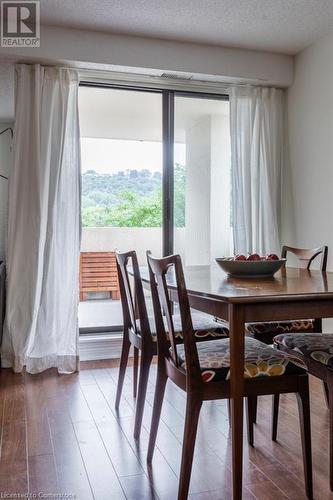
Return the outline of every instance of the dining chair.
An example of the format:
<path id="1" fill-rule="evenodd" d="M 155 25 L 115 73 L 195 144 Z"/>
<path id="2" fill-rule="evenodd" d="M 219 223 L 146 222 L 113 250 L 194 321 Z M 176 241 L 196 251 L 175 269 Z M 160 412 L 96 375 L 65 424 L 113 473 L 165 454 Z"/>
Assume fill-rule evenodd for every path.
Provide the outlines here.
<path id="1" fill-rule="evenodd" d="M 229 338 L 197 343 L 195 341 L 189 303 L 180 255 L 175 255 L 159 259 L 147 254 L 150 277 L 152 298 L 156 326 L 158 349 L 158 360 L 157 375 L 147 457 L 148 465 L 152 462 L 164 396 L 166 381 L 170 380 L 186 393 L 186 409 L 178 496 L 178 500 L 185 500 L 188 494 L 199 414 L 203 402 L 213 400 L 230 398 L 230 383 L 228 379 L 230 370 L 230 355 Z M 305 370 L 293 363 L 290 357 L 253 338 L 245 338 L 245 361 L 244 370 L 245 384 L 244 395 L 249 397 L 261 395 L 287 393 L 296 393 L 298 400 L 306 491 L 308 498 L 312 498 L 312 475 L 310 421 L 308 377 Z M 171 309 L 171 303 L 168 291 L 167 277 L 172 271 L 174 279 L 174 288 L 177 293 L 183 336 L 183 344 L 177 344 Z M 161 309 L 165 315 L 169 336 L 167 336 Z"/>
<path id="2" fill-rule="evenodd" d="M 330 488 L 333 492 L 333 397 L 333 334 L 319 333 L 298 333 L 294 334 L 283 334 L 279 335 L 274 338 L 274 344 L 277 349 L 300 359 L 307 367 L 308 373 L 322 380 L 324 384 L 328 387 L 328 398 L 331 404 L 329 404 L 329 446 L 330 464 L 329 468 L 330 482 Z M 277 430 L 279 405 L 279 395 L 275 395 L 273 406 L 273 417 L 275 432 L 275 439 Z"/>
<path id="3" fill-rule="evenodd" d="M 314 319 L 289 320 L 279 321 L 274 321 L 246 323 L 246 333 L 254 338 L 270 345 L 273 344 L 273 340 L 276 335 L 284 333 L 297 332 L 322 332 L 322 318 Z M 320 256 L 320 270 L 326 272 L 328 252 L 328 247 L 324 246 L 313 249 L 306 249 L 287 246 L 282 246 L 281 258 L 287 258 L 288 253 L 292 254 L 296 257 L 299 269 L 306 269 L 310 270 L 314 261 Z M 255 397 L 251 404 L 251 409 L 254 422 L 256 423 L 257 419 L 257 400 Z M 328 389 L 326 383 L 323 383 L 323 389 L 326 405 L 329 406 L 328 397 Z M 273 403 L 273 410 L 277 402 L 277 398 Z"/>
<path id="4" fill-rule="evenodd" d="M 116 258 L 123 317 L 123 338 L 115 404 L 115 409 L 119 409 L 120 402 L 128 360 L 130 347 L 134 347 L 133 372 L 133 395 L 136 400 L 134 431 L 134 438 L 139 438 L 141 428 L 150 367 L 153 356 L 157 354 L 157 339 L 154 319 L 148 314 L 136 251 L 122 252 L 116 251 Z M 210 340 L 228 336 L 228 328 L 220 324 L 210 315 L 191 310 L 194 327 L 194 336 L 197 341 Z M 182 328 L 179 314 L 174 314 L 175 336 L 178 342 L 182 342 Z M 139 378 L 138 376 L 139 352 L 141 352 Z"/>
<path id="5" fill-rule="evenodd" d="M 259 340 L 268 344 L 272 344 L 275 336 L 282 333 L 299 332 L 322 332 L 322 321 L 320 317 L 315 319 L 290 320 L 280 321 L 273 321 L 263 322 L 247 323 L 246 328 L 248 334 Z M 313 249 L 306 249 L 282 246 L 281 258 L 286 258 L 289 253 L 293 254 L 297 259 L 299 269 L 310 269 L 314 261 L 321 255 L 320 266 L 320 271 L 326 271 L 327 264 L 328 248 L 329 247 L 325 246 Z"/>

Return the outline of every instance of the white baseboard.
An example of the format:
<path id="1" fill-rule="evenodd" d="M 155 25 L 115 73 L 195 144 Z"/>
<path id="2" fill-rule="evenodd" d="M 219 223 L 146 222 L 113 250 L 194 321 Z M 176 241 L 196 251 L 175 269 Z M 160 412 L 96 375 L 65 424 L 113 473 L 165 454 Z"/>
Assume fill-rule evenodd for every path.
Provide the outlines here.
<path id="1" fill-rule="evenodd" d="M 114 333 L 110 334 L 98 333 L 100 334 L 80 335 L 79 342 L 80 360 L 84 361 L 110 359 L 120 358 L 122 343 L 122 334 Z"/>

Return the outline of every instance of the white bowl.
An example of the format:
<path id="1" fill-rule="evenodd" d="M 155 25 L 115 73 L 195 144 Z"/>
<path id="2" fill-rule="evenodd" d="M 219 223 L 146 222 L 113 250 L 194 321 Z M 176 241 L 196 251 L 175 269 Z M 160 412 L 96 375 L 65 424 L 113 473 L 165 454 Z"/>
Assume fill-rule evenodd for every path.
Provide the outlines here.
<path id="1" fill-rule="evenodd" d="M 286 261 L 286 259 L 272 260 L 233 260 L 226 258 L 215 258 L 216 261 L 223 271 L 224 271 L 231 276 L 241 278 L 263 278 L 272 277 L 282 266 Z"/>

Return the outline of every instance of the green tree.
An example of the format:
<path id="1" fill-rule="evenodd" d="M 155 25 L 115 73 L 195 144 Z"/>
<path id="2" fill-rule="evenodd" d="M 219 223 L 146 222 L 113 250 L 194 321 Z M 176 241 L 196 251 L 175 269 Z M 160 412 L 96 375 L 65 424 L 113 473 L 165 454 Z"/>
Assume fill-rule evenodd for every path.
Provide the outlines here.
<path id="1" fill-rule="evenodd" d="M 156 190 L 154 194 L 148 197 L 142 197 L 135 193 L 127 191 L 122 193 L 120 201 L 117 205 L 110 207 L 103 206 L 99 207 L 88 207 L 82 209 L 82 223 L 83 227 L 104 227 L 108 226 L 121 227 L 160 227 L 162 223 L 161 198 L 161 194 L 160 190 Z"/>
<path id="2" fill-rule="evenodd" d="M 159 172 L 152 173 L 147 170 L 140 171 L 136 170 L 131 170 L 114 174 L 100 174 L 92 170 L 88 170 L 82 176 L 82 227 L 105 227 L 109 226 L 122 227 L 161 227 L 162 221 L 162 207 L 161 176 Z M 176 227 L 185 227 L 185 187 L 186 179 L 184 166 L 176 163 L 174 173 L 174 218 Z"/>
<path id="3" fill-rule="evenodd" d="M 92 206 L 88 207 L 83 207 L 81 213 L 81 219 L 83 227 L 105 227 L 109 224 L 106 223 L 107 218 L 107 214 L 108 208 L 103 206 Z"/>
<path id="4" fill-rule="evenodd" d="M 174 222 L 176 227 L 180 228 L 185 226 L 185 199 L 186 181 L 185 166 L 176 163 L 174 170 Z"/>
<path id="5" fill-rule="evenodd" d="M 142 197 L 135 193 L 131 192 L 123 192 L 120 203 L 111 208 L 109 212 L 108 221 L 107 225 L 111 225 L 119 227 L 160 227 L 162 223 L 161 206 L 161 190 L 157 189 L 150 197 Z"/>

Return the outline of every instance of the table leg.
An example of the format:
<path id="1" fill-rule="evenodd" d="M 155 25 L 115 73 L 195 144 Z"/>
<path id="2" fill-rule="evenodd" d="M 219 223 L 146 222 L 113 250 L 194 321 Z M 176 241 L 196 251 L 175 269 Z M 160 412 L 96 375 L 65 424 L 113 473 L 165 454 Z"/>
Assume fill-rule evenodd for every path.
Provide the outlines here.
<path id="1" fill-rule="evenodd" d="M 242 307 L 234 304 L 229 304 L 230 349 L 230 373 L 231 395 L 231 422 L 232 444 L 232 472 L 233 494 L 233 500 L 241 500 L 242 496 L 242 480 L 243 458 L 243 404 L 244 382 L 244 330 L 245 326 L 244 317 L 244 311 Z"/>

